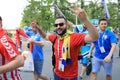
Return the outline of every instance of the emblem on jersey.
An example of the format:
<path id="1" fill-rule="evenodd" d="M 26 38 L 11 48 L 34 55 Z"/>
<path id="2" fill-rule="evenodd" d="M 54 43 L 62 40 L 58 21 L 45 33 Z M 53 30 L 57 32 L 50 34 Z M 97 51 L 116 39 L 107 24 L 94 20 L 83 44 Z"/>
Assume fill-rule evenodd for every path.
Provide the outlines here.
<path id="1" fill-rule="evenodd" d="M 105 35 L 104 37 L 105 41 L 107 39 L 107 35 Z"/>

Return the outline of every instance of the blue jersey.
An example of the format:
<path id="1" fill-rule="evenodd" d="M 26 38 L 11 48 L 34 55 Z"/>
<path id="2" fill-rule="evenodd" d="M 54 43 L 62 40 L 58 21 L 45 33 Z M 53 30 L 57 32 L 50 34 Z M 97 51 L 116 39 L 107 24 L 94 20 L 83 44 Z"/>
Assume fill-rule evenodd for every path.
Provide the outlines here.
<path id="1" fill-rule="evenodd" d="M 106 30 L 104 33 L 100 32 L 99 31 L 100 38 L 96 41 L 94 43 L 95 47 L 95 51 L 94 56 L 100 59 L 104 59 L 109 53 L 111 48 L 111 44 L 113 43 L 117 43 L 116 37 L 115 36 L 113 32 L 109 30 Z M 99 48 L 103 47 L 104 48 L 104 52 L 101 52 L 101 49 Z"/>
<path id="2" fill-rule="evenodd" d="M 88 30 L 83 27 L 83 25 L 76 25 L 75 30 L 74 28 L 74 32 L 86 34 L 88 34 Z"/>
<path id="3" fill-rule="evenodd" d="M 43 48 L 42 46 L 39 46 L 35 44 L 33 44 L 33 50 L 32 51 L 33 59 L 38 60 L 43 60 L 44 59 Z M 28 32 L 26 29 L 26 34 L 32 38 L 33 40 L 38 41 L 42 41 L 44 39 L 38 34 L 40 33 L 33 32 L 30 28 Z"/>

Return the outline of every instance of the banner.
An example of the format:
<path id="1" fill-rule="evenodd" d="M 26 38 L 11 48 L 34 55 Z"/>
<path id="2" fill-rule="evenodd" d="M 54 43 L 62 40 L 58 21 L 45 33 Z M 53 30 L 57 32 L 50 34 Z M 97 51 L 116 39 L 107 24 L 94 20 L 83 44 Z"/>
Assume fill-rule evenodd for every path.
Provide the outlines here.
<path id="1" fill-rule="evenodd" d="M 62 17 L 66 18 L 62 12 L 55 3 L 54 6 L 53 4 L 54 8 L 60 16 L 64 16 Z"/>
<path id="2" fill-rule="evenodd" d="M 106 16 L 106 19 L 109 20 L 110 18 L 110 17 L 107 6 L 106 0 L 102 0 L 103 5 Z"/>

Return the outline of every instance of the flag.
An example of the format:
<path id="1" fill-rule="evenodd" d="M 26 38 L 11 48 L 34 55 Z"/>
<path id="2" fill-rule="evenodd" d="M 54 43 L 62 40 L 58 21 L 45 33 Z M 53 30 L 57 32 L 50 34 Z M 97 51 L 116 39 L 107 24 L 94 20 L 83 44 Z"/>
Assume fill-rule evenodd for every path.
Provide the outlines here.
<path id="1" fill-rule="evenodd" d="M 110 17 L 107 6 L 106 0 L 102 0 L 103 5 L 106 17 L 107 21 L 108 19 L 109 21 Z"/>
<path id="2" fill-rule="evenodd" d="M 25 37 L 27 39 L 31 38 L 21 29 L 16 29 L 16 34 L 15 32 L 16 39 L 16 43 L 19 50 L 21 46 L 20 37 L 21 36 Z"/>
<path id="3" fill-rule="evenodd" d="M 53 5 L 55 10 L 57 11 L 59 15 L 65 18 L 66 18 L 62 12 L 55 3 L 54 5 Z"/>

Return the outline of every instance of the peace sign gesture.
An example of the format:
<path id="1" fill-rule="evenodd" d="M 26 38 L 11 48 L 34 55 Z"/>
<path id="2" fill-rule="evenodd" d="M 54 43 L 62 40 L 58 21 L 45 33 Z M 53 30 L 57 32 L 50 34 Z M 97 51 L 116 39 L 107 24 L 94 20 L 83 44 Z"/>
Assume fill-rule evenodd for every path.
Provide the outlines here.
<path id="1" fill-rule="evenodd" d="M 77 17 L 78 15 L 78 17 L 81 21 L 85 21 L 87 19 L 87 15 L 85 11 L 83 9 L 79 8 L 78 7 L 75 3 L 73 3 L 74 9 L 70 8 L 69 8 Z"/>

